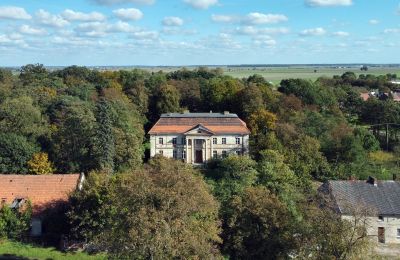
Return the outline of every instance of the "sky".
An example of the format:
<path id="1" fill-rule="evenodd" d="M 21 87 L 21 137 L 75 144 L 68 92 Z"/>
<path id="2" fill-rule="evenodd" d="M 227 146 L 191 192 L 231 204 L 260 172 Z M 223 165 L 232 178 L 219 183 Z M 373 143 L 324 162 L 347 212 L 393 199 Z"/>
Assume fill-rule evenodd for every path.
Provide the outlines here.
<path id="1" fill-rule="evenodd" d="M 0 0 L 0 66 L 18 66 L 30 63 L 40 63 L 50 66 L 82 65 L 91 66 L 111 65 L 116 66 L 142 65 L 153 66 L 217 65 L 240 64 L 302 64 L 363 63 L 400 63 L 400 0 L 195 0 Z"/>

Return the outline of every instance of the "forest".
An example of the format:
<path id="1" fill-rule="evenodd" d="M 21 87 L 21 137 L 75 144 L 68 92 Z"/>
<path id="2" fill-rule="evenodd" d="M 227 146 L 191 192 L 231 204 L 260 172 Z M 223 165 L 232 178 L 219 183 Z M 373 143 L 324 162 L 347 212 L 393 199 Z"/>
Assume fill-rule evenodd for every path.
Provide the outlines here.
<path id="1" fill-rule="evenodd" d="M 328 207 L 320 207 L 325 203 L 316 190 L 326 180 L 375 177 L 379 179 L 390 179 L 398 172 L 400 147 L 397 124 L 400 124 L 400 104 L 394 101 L 391 93 L 396 91 L 397 86 L 389 81 L 398 78 L 393 74 L 378 76 L 363 74 L 357 77 L 352 71 L 330 78 L 322 77 L 315 81 L 300 79 L 284 79 L 277 87 L 268 82 L 268 78 L 256 75 L 241 79 L 226 76 L 221 69 L 200 68 L 193 70 L 183 69 L 169 73 L 140 70 L 101 71 L 75 66 L 49 72 L 42 64 L 24 65 L 16 76 L 6 69 L 0 69 L 0 174 L 62 174 L 83 172 L 88 176 L 83 190 L 70 194 L 70 205 L 57 208 L 48 217 L 49 242 L 57 240 L 62 233 L 72 240 L 85 241 L 94 252 L 106 252 L 110 258 L 123 259 L 213 259 L 217 258 L 244 259 L 307 257 L 315 259 L 346 259 L 361 252 L 366 246 L 366 239 L 355 239 L 348 233 L 354 230 Z M 231 156 L 210 161 L 202 168 L 193 168 L 179 161 L 161 157 L 149 158 L 148 139 L 146 133 L 162 113 L 185 111 L 193 112 L 226 111 L 238 114 L 251 130 L 250 143 L 250 156 Z M 0 211 L 0 237 L 24 241 L 26 215 L 15 212 L 13 228 L 4 228 L 10 213 L 3 207 Z M 369 91 L 389 94 L 362 100 L 359 94 Z M 362 229 L 355 229 L 363 238 Z"/>

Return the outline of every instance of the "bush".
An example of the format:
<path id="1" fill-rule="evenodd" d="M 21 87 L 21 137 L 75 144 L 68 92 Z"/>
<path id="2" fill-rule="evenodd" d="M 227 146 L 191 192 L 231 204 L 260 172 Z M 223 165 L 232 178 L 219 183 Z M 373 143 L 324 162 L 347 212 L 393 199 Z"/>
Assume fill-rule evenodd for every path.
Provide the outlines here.
<path id="1" fill-rule="evenodd" d="M 20 240 L 25 237 L 28 233 L 30 229 L 30 226 L 32 211 L 31 205 L 28 201 L 24 210 L 13 209 L 6 205 L 3 205 L 0 209 L 0 238 L 6 238 L 16 240 Z"/>

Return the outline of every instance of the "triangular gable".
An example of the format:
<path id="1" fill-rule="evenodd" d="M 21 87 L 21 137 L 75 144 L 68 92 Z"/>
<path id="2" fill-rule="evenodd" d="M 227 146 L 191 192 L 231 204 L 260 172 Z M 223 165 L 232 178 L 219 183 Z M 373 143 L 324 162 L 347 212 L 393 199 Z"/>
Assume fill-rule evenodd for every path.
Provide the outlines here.
<path id="1" fill-rule="evenodd" d="M 200 124 L 199 124 L 194 127 L 190 129 L 183 134 L 188 135 L 199 135 L 199 134 L 203 135 L 205 134 L 210 135 L 214 135 L 214 132 Z"/>

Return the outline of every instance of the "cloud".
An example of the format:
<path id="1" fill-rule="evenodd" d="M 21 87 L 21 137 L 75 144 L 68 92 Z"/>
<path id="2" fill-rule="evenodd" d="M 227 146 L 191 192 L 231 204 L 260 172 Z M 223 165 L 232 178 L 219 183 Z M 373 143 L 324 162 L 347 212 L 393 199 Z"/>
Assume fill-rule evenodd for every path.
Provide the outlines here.
<path id="1" fill-rule="evenodd" d="M 27 13 L 24 8 L 17 7 L 13 6 L 0 6 L 0 18 L 5 19 L 18 19 L 27 20 L 32 18 L 32 16 Z"/>
<path id="2" fill-rule="evenodd" d="M 333 33 L 331 34 L 338 37 L 346 37 L 350 35 L 348 32 L 341 31 L 338 31 Z"/>
<path id="3" fill-rule="evenodd" d="M 154 0 L 91 0 L 100 5 L 108 5 L 125 4 L 142 4 L 149 5 L 154 3 L 156 1 Z"/>
<path id="4" fill-rule="evenodd" d="M 218 0 L 184 0 L 185 3 L 196 9 L 208 9 L 210 7 L 218 4 Z"/>
<path id="5" fill-rule="evenodd" d="M 41 28 L 34 28 L 28 25 L 23 25 L 19 28 L 19 32 L 23 34 L 31 35 L 36 36 L 40 36 L 47 35 L 47 31 L 45 29 Z"/>
<path id="6" fill-rule="evenodd" d="M 89 22 L 80 24 L 74 29 L 78 34 L 82 36 L 95 37 L 103 37 L 111 33 L 131 33 L 140 31 L 140 29 L 129 24 L 125 22 L 119 21 L 116 23 L 112 24 L 108 24 L 104 22 Z"/>
<path id="7" fill-rule="evenodd" d="M 324 7 L 341 6 L 349 6 L 353 4 L 353 1 L 351 0 L 305 0 L 306 5 L 312 7 Z"/>
<path id="8" fill-rule="evenodd" d="M 390 29 L 385 29 L 384 32 L 386 34 L 393 34 L 400 33 L 400 29 L 398 28 L 388 28 Z"/>
<path id="9" fill-rule="evenodd" d="M 254 12 L 256 13 L 250 13 L 244 18 L 242 22 L 248 24 L 254 24 L 252 25 L 261 24 L 271 24 L 275 23 L 284 22 L 288 21 L 288 19 L 285 15 L 279 14 L 266 14 L 260 13 Z"/>
<path id="10" fill-rule="evenodd" d="M 323 28 L 320 27 L 316 28 L 306 29 L 300 32 L 300 35 L 303 36 L 321 36 L 326 34 L 326 30 Z"/>
<path id="11" fill-rule="evenodd" d="M 211 17 L 211 20 L 214 22 L 229 23 L 236 22 L 239 18 L 237 16 L 229 15 L 217 15 L 213 14 Z"/>
<path id="12" fill-rule="evenodd" d="M 139 31 L 141 32 L 136 32 L 132 34 L 133 37 L 137 39 L 146 40 L 153 40 L 157 39 L 159 35 L 158 32 L 154 31 Z"/>
<path id="13" fill-rule="evenodd" d="M 61 14 L 61 15 L 65 20 L 70 21 L 83 21 L 87 22 L 104 21 L 106 18 L 103 14 L 98 12 L 93 12 L 89 13 L 77 12 L 69 9 L 65 9 Z"/>
<path id="14" fill-rule="evenodd" d="M 166 26 L 182 26 L 184 22 L 180 17 L 165 17 L 162 22 L 163 25 Z"/>
<path id="15" fill-rule="evenodd" d="M 113 11 L 114 15 L 123 20 L 135 20 L 133 21 L 139 20 L 143 18 L 143 13 L 138 9 L 134 8 L 130 8 L 126 9 L 122 8 Z"/>
<path id="16" fill-rule="evenodd" d="M 282 14 L 266 14 L 255 12 L 248 14 L 244 16 L 232 15 L 217 15 L 213 14 L 210 19 L 215 22 L 226 23 L 240 23 L 250 25 L 271 24 L 277 23 L 284 22 L 288 21 L 288 17 Z"/>
<path id="17" fill-rule="evenodd" d="M 375 19 L 371 19 L 370 21 L 369 19 L 369 24 L 374 25 L 379 24 L 379 21 Z"/>
<path id="18" fill-rule="evenodd" d="M 275 40 L 269 36 L 257 36 L 253 38 L 253 43 L 261 47 L 265 46 L 268 47 L 273 47 L 277 44 L 276 40 Z"/>
<path id="19" fill-rule="evenodd" d="M 246 35 L 271 35 L 286 34 L 290 32 L 289 28 L 283 27 L 258 28 L 251 26 L 244 26 L 242 27 L 237 27 L 234 32 L 237 34 Z"/>
<path id="20" fill-rule="evenodd" d="M 36 18 L 39 24 L 55 27 L 63 27 L 69 24 L 70 23 L 61 17 L 62 16 L 57 15 L 53 15 L 48 12 L 42 9 L 41 9 L 35 14 L 36 16 Z"/>
<path id="21" fill-rule="evenodd" d="M 175 27 L 165 27 L 162 29 L 162 33 L 168 35 L 194 35 L 198 32 L 197 31 L 193 29 L 183 30 L 181 28 Z"/>

